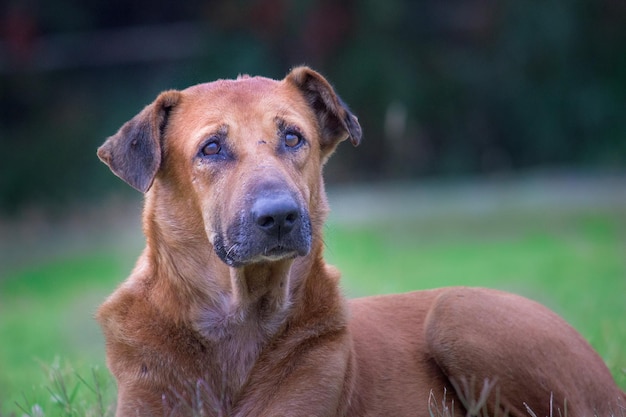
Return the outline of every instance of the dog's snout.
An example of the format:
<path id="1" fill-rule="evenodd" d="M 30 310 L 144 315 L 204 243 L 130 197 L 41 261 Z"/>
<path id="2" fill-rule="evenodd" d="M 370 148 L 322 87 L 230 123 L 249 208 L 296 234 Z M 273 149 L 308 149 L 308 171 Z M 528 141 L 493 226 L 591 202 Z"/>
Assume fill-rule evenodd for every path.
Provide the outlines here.
<path id="1" fill-rule="evenodd" d="M 273 262 L 307 255 L 311 248 L 311 223 L 307 207 L 297 192 L 289 190 L 283 185 L 278 186 L 261 184 L 258 189 L 247 193 L 244 206 L 236 212 L 241 214 L 235 217 L 224 235 L 218 234 L 215 240 L 214 248 L 219 257 L 228 265 L 236 267 L 257 262 Z"/>
<path id="2" fill-rule="evenodd" d="M 279 195 L 270 197 L 262 197 L 256 200 L 252 207 L 252 213 L 254 224 L 261 230 L 269 235 L 277 237 L 283 236 L 289 233 L 300 220 L 299 207 L 295 200 L 291 197 L 287 195 Z"/>

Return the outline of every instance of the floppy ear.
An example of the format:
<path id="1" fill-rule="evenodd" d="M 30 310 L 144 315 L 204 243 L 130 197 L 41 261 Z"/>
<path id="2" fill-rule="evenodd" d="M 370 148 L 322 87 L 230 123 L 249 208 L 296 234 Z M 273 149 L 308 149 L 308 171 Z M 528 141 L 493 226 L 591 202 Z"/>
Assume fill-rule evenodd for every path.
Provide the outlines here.
<path id="1" fill-rule="evenodd" d="M 172 90 L 160 94 L 154 102 L 146 107 L 132 119 L 124 124 L 116 134 L 108 138 L 102 146 L 98 148 L 97 155 L 104 163 L 108 165 L 112 172 L 134 188 L 144 193 L 150 188 L 161 163 L 161 139 L 167 123 L 170 110 L 176 105 L 180 97 L 180 92 Z"/>
<path id="2" fill-rule="evenodd" d="M 338 143 L 350 137 L 352 145 L 356 146 L 360 143 L 362 136 L 362 131 L 357 119 L 339 97 L 325 78 L 318 73 L 307 67 L 296 67 L 288 74 L 285 80 L 295 85 L 302 93 L 317 116 L 320 125 L 322 137 L 321 147 L 324 156 L 329 156 L 334 150 Z"/>

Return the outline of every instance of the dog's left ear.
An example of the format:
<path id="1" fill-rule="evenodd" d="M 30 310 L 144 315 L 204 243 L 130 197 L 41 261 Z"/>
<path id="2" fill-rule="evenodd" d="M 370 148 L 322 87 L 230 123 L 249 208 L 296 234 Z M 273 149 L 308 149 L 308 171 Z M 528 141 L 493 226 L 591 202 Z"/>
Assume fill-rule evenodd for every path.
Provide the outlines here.
<path id="1" fill-rule="evenodd" d="M 153 103 L 147 106 L 138 114 L 122 126 L 116 134 L 108 138 L 102 146 L 98 148 L 97 155 L 104 163 L 108 165 L 112 172 L 137 190 L 144 193 L 150 188 L 161 164 L 162 154 L 161 140 L 165 130 L 170 110 L 177 104 L 180 98 L 180 92 L 172 90 L 161 93 Z"/>
<path id="2" fill-rule="evenodd" d="M 350 111 L 323 76 L 307 67 L 296 67 L 286 76 L 285 80 L 295 85 L 301 92 L 317 116 L 320 125 L 322 137 L 321 147 L 324 156 L 329 156 L 334 150 L 338 143 L 348 138 L 354 146 L 359 145 L 362 137 L 362 130 L 357 118 Z"/>

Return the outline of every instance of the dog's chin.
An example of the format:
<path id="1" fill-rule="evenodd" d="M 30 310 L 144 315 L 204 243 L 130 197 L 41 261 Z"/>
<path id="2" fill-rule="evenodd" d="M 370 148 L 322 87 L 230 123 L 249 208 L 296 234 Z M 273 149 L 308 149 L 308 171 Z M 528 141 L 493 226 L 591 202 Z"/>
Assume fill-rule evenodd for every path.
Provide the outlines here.
<path id="1" fill-rule="evenodd" d="M 253 264 L 273 263 L 297 258 L 299 256 L 306 256 L 310 250 L 310 245 L 306 244 L 299 247 L 277 245 L 270 248 L 265 247 L 260 250 L 252 250 L 248 247 L 242 247 L 239 245 L 224 245 L 222 239 L 218 239 L 214 245 L 215 252 L 222 261 L 229 266 L 234 268 L 238 268 Z"/>
<path id="2" fill-rule="evenodd" d="M 297 257 L 298 253 L 294 251 L 287 251 L 277 248 L 266 253 L 261 254 L 251 259 L 246 260 L 245 264 L 272 263 L 282 261 L 288 259 L 293 259 Z"/>
<path id="3" fill-rule="evenodd" d="M 298 252 L 292 251 L 272 250 L 267 253 L 259 254 L 254 256 L 243 258 L 238 258 L 227 255 L 223 257 L 220 255 L 220 259 L 228 265 L 234 268 L 238 268 L 248 266 L 246 265 L 259 264 L 274 263 L 295 258 L 299 256 Z"/>

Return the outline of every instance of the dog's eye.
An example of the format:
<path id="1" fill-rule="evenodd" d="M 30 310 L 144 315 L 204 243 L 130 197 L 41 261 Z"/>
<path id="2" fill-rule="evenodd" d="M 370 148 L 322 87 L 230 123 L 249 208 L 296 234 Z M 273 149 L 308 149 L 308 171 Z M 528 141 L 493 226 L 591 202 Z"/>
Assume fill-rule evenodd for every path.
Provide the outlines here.
<path id="1" fill-rule="evenodd" d="M 297 133 L 293 132 L 287 132 L 284 137 L 285 145 L 290 148 L 294 148 L 301 144 L 303 140 L 301 136 Z"/>
<path id="2" fill-rule="evenodd" d="M 216 155 L 220 152 L 221 148 L 220 144 L 216 141 L 212 141 L 208 143 L 202 148 L 202 154 L 206 156 Z"/>

